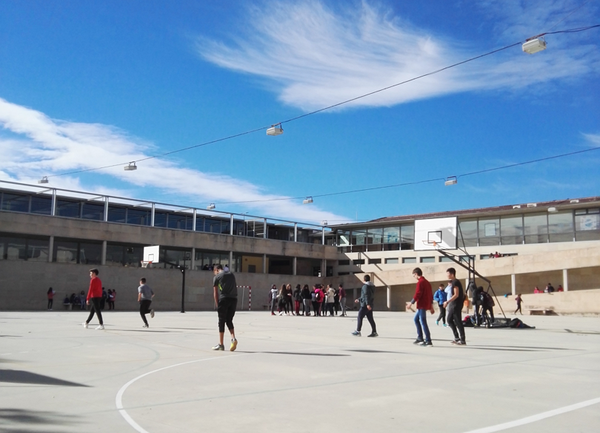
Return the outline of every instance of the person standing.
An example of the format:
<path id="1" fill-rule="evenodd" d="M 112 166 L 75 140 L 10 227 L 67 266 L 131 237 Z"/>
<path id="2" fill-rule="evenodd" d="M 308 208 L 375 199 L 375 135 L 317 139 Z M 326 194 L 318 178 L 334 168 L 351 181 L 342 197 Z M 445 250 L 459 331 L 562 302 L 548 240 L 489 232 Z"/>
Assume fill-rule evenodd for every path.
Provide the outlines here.
<path id="1" fill-rule="evenodd" d="M 102 291 L 102 281 L 98 278 L 99 270 L 95 268 L 89 270 L 90 280 L 90 284 L 86 299 L 86 304 L 91 306 L 89 315 L 86 321 L 82 324 L 84 328 L 87 328 L 95 313 L 97 315 L 99 322 L 99 326 L 94 329 L 99 330 L 104 330 L 103 320 L 101 311 Z"/>
<path id="2" fill-rule="evenodd" d="M 297 284 L 295 289 L 293 293 L 294 303 L 294 307 L 295 315 L 298 316 L 300 315 L 300 308 L 302 304 L 301 288 L 301 284 Z"/>
<path id="3" fill-rule="evenodd" d="M 439 325 L 441 319 L 443 323 L 443 326 L 447 326 L 446 323 L 446 308 L 444 307 L 444 303 L 447 298 L 446 293 L 444 290 L 445 286 L 441 283 L 434 295 L 434 299 L 437 303 L 439 308 L 439 315 L 436 321 L 436 325 Z"/>
<path id="4" fill-rule="evenodd" d="M 52 287 L 50 287 L 47 292 L 47 298 L 48 302 L 47 307 L 48 310 L 52 310 L 53 304 L 53 298 L 55 294 L 55 292 Z"/>
<path id="5" fill-rule="evenodd" d="M 308 285 L 306 284 L 305 284 L 301 292 L 302 300 L 303 298 L 304 311 L 305 317 L 311 316 L 310 315 L 312 299 L 310 290 Z"/>
<path id="6" fill-rule="evenodd" d="M 277 306 L 278 291 L 276 286 L 277 285 L 273 284 L 270 290 L 269 294 L 269 298 L 271 313 L 271 315 L 275 315 L 275 309 Z"/>
<path id="7" fill-rule="evenodd" d="M 335 293 L 335 289 L 330 285 L 328 284 L 325 292 L 326 300 L 325 317 L 329 311 L 330 316 L 334 316 Z"/>
<path id="8" fill-rule="evenodd" d="M 368 337 L 377 337 L 378 335 L 376 331 L 376 324 L 373 318 L 374 288 L 374 284 L 370 280 L 370 275 L 364 275 L 364 283 L 361 289 L 361 293 L 359 298 L 355 300 L 355 303 L 359 303 L 360 307 L 357 320 L 357 329 L 351 334 L 355 336 L 361 336 L 361 331 L 363 319 L 366 316 L 370 324 L 372 331 Z"/>
<path id="9" fill-rule="evenodd" d="M 233 273 L 224 271 L 221 264 L 215 266 L 213 270 L 214 274 L 213 284 L 214 292 L 214 299 L 218 314 L 219 343 L 211 349 L 222 351 L 224 350 L 224 330 L 226 325 L 231 335 L 231 340 L 230 351 L 235 351 L 237 347 L 237 341 L 234 330 L 233 319 L 236 311 L 237 301 L 237 286 L 235 277 Z"/>
<path id="10" fill-rule="evenodd" d="M 347 299 L 345 289 L 344 289 L 342 284 L 339 284 L 338 291 L 339 301 L 340 299 L 341 316 L 346 316 L 346 301 Z"/>
<path id="11" fill-rule="evenodd" d="M 140 306 L 140 315 L 144 323 L 143 328 L 149 328 L 149 326 L 146 318 L 146 314 L 150 314 L 151 318 L 154 318 L 155 314 L 154 310 L 149 308 L 154 297 L 154 293 L 150 287 L 146 283 L 146 279 L 141 277 L 140 281 L 140 285 L 138 288 L 138 302 Z"/>
<path id="12" fill-rule="evenodd" d="M 448 324 L 452 330 L 454 337 L 452 344 L 459 345 L 466 345 L 466 340 L 464 327 L 461 319 L 461 311 L 465 297 L 464 290 L 460 281 L 456 279 L 455 272 L 456 272 L 454 268 L 447 268 L 447 275 L 450 281 L 452 288 L 452 295 L 444 304 L 448 312 Z"/>
<path id="13" fill-rule="evenodd" d="M 522 299 L 521 294 L 517 294 L 517 295 L 515 298 L 515 299 L 517 306 L 513 314 L 517 314 L 517 310 L 522 315 L 521 305 L 522 307 Z"/>
<path id="14" fill-rule="evenodd" d="M 416 303 L 416 312 L 414 317 L 414 321 L 417 329 L 417 339 L 413 342 L 422 346 L 432 346 L 430 332 L 427 323 L 427 311 L 434 312 L 433 305 L 433 297 L 431 285 L 423 276 L 421 268 L 416 267 L 412 273 L 413 277 L 417 279 L 416 290 L 411 302 L 407 302 L 407 307 L 412 307 L 412 305 Z"/>

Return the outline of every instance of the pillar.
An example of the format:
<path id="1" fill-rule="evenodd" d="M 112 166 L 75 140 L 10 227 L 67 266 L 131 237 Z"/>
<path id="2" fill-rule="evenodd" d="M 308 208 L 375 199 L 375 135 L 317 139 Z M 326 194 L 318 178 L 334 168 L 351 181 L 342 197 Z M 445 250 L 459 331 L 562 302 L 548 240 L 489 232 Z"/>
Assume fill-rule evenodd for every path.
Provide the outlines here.
<path id="1" fill-rule="evenodd" d="M 568 291 L 568 271 L 567 269 L 563 269 L 563 288 L 565 292 Z"/>
<path id="2" fill-rule="evenodd" d="M 517 295 L 516 294 L 516 276 L 515 274 L 511 274 L 511 291 L 513 296 Z"/>
<path id="3" fill-rule="evenodd" d="M 386 287 L 387 295 L 387 303 L 386 305 L 388 310 L 391 310 L 391 287 L 389 286 Z"/>
<path id="4" fill-rule="evenodd" d="M 101 263 L 102 267 L 106 265 L 107 241 L 105 240 L 103 241 L 102 242 Z"/>

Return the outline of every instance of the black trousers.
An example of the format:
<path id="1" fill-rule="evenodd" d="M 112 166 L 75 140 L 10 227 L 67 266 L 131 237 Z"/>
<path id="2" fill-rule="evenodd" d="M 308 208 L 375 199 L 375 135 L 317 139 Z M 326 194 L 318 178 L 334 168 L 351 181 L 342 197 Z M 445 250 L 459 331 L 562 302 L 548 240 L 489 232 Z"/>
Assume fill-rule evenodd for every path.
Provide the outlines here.
<path id="1" fill-rule="evenodd" d="M 90 312 L 88 317 L 85 323 L 89 323 L 93 318 L 94 314 L 96 314 L 98 318 L 100 326 L 101 325 L 103 325 L 103 320 L 100 305 L 101 307 L 101 302 L 102 298 L 97 297 L 99 298 L 90 298 L 91 304 Z"/>
<path id="2" fill-rule="evenodd" d="M 363 319 L 366 316 L 372 329 L 372 333 L 376 333 L 376 326 L 375 322 L 373 318 L 373 311 L 368 309 L 365 305 L 365 307 L 361 307 L 358 313 L 357 324 L 357 331 L 361 331 Z"/>
<path id="3" fill-rule="evenodd" d="M 224 298 L 219 300 L 217 309 L 218 315 L 218 319 L 219 332 L 223 333 L 225 329 L 225 324 L 227 327 L 231 332 L 234 329 L 233 320 L 236 310 L 237 302 L 237 298 Z"/>
<path id="4" fill-rule="evenodd" d="M 445 325 L 446 323 L 446 308 L 442 305 L 444 304 L 440 305 L 438 303 L 440 313 L 436 321 L 437 322 L 439 322 L 441 319 Z"/>
<path id="5" fill-rule="evenodd" d="M 455 302 L 448 306 L 448 324 L 452 330 L 455 340 L 459 340 L 463 342 L 467 342 L 466 341 L 464 326 L 462 322 L 461 313 L 462 305 L 459 305 Z"/>
<path id="6" fill-rule="evenodd" d="M 145 315 L 150 313 L 151 311 L 150 306 L 152 301 L 150 300 L 146 300 L 142 299 L 140 303 L 140 315 L 145 325 L 148 326 L 148 323 L 146 318 Z"/>

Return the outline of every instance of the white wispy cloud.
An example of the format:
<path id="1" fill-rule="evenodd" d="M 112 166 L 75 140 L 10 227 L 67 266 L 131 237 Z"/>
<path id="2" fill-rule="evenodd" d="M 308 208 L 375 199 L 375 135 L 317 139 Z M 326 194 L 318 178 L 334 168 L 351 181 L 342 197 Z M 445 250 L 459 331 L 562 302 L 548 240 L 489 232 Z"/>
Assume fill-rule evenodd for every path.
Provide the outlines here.
<path id="1" fill-rule="evenodd" d="M 0 179 L 31 183 L 35 183 L 43 176 L 50 177 L 52 186 L 66 189 L 92 191 L 110 195 L 127 196 L 138 188 L 151 188 L 181 196 L 200 203 L 255 202 L 239 205 L 260 215 L 275 217 L 297 221 L 320 223 L 324 220 L 346 220 L 347 218 L 321 209 L 317 206 L 303 206 L 299 200 L 286 200 L 285 196 L 264 193 L 262 187 L 230 176 L 209 174 L 193 169 L 182 167 L 175 162 L 161 159 L 151 159 L 141 162 L 137 171 L 124 171 L 122 166 L 128 162 L 143 159 L 151 155 L 154 146 L 109 125 L 68 122 L 54 119 L 39 111 L 12 103 L 0 98 L 0 125 L 3 129 L 0 133 Z M 107 187 L 99 180 L 83 187 L 78 173 L 56 176 L 52 175 L 115 165 L 120 161 L 124 162 L 116 167 L 94 171 L 114 178 L 124 183 L 122 189 Z M 228 211 L 226 204 L 219 210 Z"/>
<path id="2" fill-rule="evenodd" d="M 476 41 L 461 41 L 417 27 L 386 10 L 365 1 L 342 12 L 329 8 L 320 0 L 299 2 L 268 2 L 248 9 L 246 25 L 227 42 L 199 36 L 196 46 L 198 53 L 205 59 L 221 67 L 262 77 L 276 84 L 276 90 L 282 102 L 308 111 L 331 105 L 441 68 L 483 53 Z M 522 54 L 519 47 L 513 47 L 511 52 L 488 57 L 470 65 L 445 71 L 353 102 L 346 106 L 387 106 L 457 92 L 496 89 L 520 89 L 531 84 L 578 76 L 598 70 L 600 55 L 596 46 L 584 45 L 567 49 L 556 43 L 551 56 L 544 52 L 534 57 Z M 536 5 L 522 6 L 520 1 L 510 1 L 506 9 L 503 2 L 487 2 L 479 6 L 496 15 L 500 34 L 515 42 L 533 35 L 573 1 L 556 0 Z"/>

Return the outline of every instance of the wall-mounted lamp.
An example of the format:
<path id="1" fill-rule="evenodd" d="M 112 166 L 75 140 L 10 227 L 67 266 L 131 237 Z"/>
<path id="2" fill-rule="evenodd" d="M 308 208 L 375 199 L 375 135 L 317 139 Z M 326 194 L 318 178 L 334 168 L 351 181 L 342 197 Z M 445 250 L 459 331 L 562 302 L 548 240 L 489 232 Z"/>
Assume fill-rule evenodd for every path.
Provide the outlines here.
<path id="1" fill-rule="evenodd" d="M 310 196 L 306 197 L 303 201 L 303 204 L 309 204 L 313 203 L 313 198 Z"/>
<path id="2" fill-rule="evenodd" d="M 522 44 L 522 51 L 529 54 L 533 54 L 546 49 L 547 48 L 545 40 L 541 37 L 537 38 L 533 38 L 528 40 Z"/>
<path id="3" fill-rule="evenodd" d="M 42 177 L 38 182 L 40 184 L 45 184 L 49 183 L 48 177 L 46 176 Z"/>
<path id="4" fill-rule="evenodd" d="M 275 136 L 283 134 L 283 130 L 281 124 L 276 124 L 278 125 L 273 125 L 269 128 L 267 129 L 266 134 L 270 136 Z"/>
<path id="5" fill-rule="evenodd" d="M 549 213 L 556 213 L 558 211 L 556 207 L 549 207 L 548 210 Z"/>
<path id="6" fill-rule="evenodd" d="M 455 176 L 451 176 L 447 178 L 445 182 L 445 186 L 448 186 L 457 184 L 457 177 Z"/>
<path id="7" fill-rule="evenodd" d="M 214 203 L 210 203 L 207 207 L 206 209 L 208 210 L 212 210 L 216 208 L 214 207 L 216 207 Z"/>
<path id="8" fill-rule="evenodd" d="M 131 162 L 126 166 L 124 166 L 124 170 L 127 171 L 132 171 L 137 170 L 137 167 L 135 162 Z"/>

